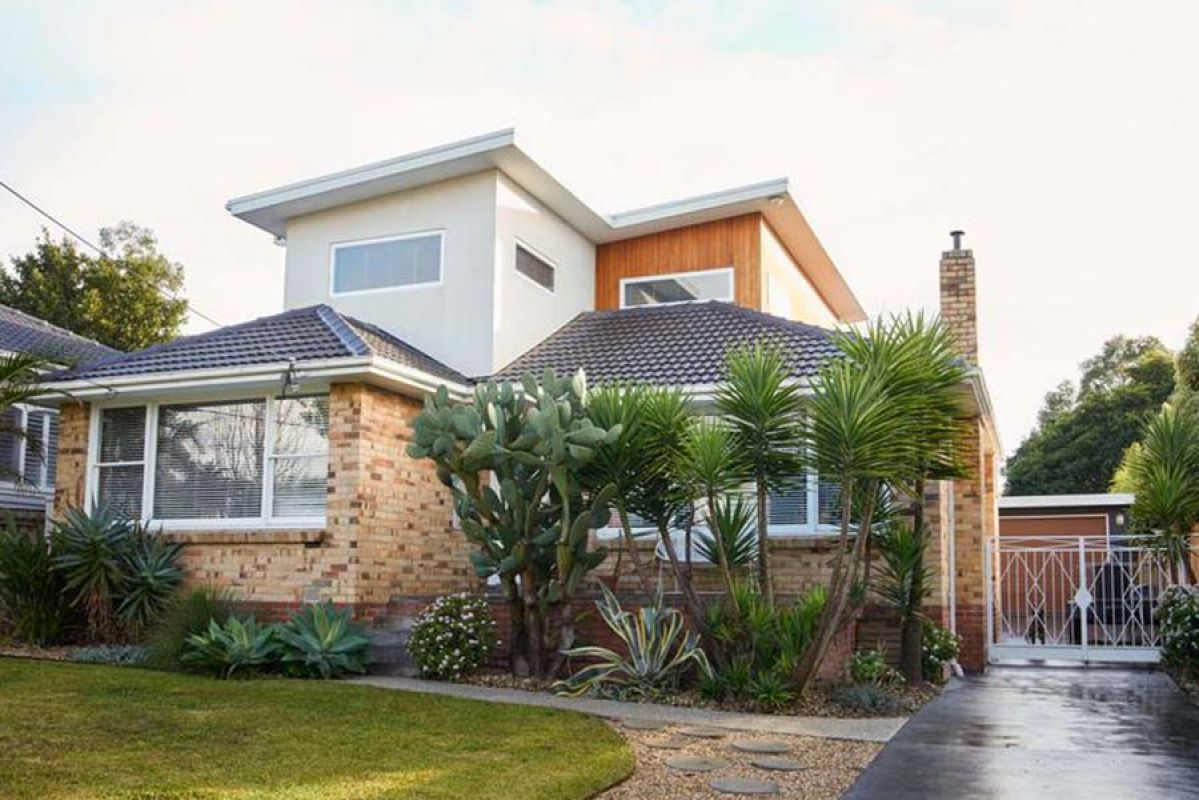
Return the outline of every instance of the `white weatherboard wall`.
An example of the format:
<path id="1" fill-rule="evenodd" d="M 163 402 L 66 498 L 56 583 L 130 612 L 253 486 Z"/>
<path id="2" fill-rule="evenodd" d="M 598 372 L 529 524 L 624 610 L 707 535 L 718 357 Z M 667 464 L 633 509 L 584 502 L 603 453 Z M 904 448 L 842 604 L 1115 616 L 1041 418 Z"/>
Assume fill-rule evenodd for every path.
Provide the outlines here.
<path id="1" fill-rule="evenodd" d="M 504 366 L 539 342 L 579 313 L 593 308 L 595 295 L 595 245 L 529 195 L 503 173 L 497 173 L 496 282 L 497 301 L 494 313 L 494 364 L 496 368 Z M 555 289 L 553 294 L 514 269 L 517 241 L 555 266 Z"/>
<path id="2" fill-rule="evenodd" d="M 763 295 L 766 299 L 766 310 L 775 315 L 830 329 L 837 326 L 837 318 L 796 263 L 790 256 L 767 224 L 763 222 L 761 226 L 761 247 Z"/>
<path id="3" fill-rule="evenodd" d="M 379 325 L 407 342 L 469 376 L 489 373 L 494 369 L 493 334 L 497 172 L 491 170 L 295 218 L 288 221 L 284 305 L 292 309 L 324 302 L 351 316 Z M 367 293 L 331 295 L 332 248 L 334 244 L 434 230 L 445 231 L 441 284 L 378 290 Z"/>

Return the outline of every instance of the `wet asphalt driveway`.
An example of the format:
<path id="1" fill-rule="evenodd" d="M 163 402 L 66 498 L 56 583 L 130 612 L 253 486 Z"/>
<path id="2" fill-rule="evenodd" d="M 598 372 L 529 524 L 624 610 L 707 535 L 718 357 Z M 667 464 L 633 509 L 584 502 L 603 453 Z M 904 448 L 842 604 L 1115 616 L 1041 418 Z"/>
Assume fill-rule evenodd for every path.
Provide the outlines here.
<path id="1" fill-rule="evenodd" d="M 1199 710 L 1162 673 L 1143 670 L 993 667 L 986 676 L 956 681 L 901 729 L 844 797 L 849 800 L 971 798 L 1048 798 L 1052 800 L 1138 800 L 1199 798 Z"/>

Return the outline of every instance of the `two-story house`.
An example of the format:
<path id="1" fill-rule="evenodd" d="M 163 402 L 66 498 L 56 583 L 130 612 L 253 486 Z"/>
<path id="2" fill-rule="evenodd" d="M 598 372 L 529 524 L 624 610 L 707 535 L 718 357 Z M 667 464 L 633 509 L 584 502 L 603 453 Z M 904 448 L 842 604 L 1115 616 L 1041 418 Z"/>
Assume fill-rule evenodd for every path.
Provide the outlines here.
<path id="1" fill-rule="evenodd" d="M 827 330 L 864 319 L 865 313 L 803 216 L 782 179 L 611 215 L 596 213 L 518 147 L 512 131 L 504 131 L 233 199 L 228 211 L 286 244 L 284 312 L 69 370 L 56 378 L 73 399 L 61 407 L 57 507 L 101 501 L 119 506 L 188 544 L 184 553 L 193 578 L 236 587 L 248 601 L 271 608 L 326 598 L 351 605 L 363 619 L 395 620 L 438 594 L 475 587 L 465 538 L 453 529 L 450 497 L 430 466 L 405 454 L 409 425 L 425 393 L 442 384 L 464 398 L 476 379 L 553 367 L 561 372 L 585 368 L 592 381 L 644 380 L 679 386 L 701 398 L 711 393 L 730 347 L 746 341 L 771 340 L 787 349 L 797 379 L 809 378 L 832 352 Z M 835 490 L 812 476 L 806 490 L 775 498 L 770 507 L 776 533 L 817 549 L 795 552 L 794 589 L 820 571 L 818 535 Z"/>

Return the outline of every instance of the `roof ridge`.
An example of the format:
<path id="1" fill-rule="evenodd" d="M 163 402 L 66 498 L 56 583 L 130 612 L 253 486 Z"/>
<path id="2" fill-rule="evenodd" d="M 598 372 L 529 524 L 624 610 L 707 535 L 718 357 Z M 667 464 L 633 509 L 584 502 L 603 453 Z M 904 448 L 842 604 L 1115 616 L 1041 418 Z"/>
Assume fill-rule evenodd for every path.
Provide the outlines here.
<path id="1" fill-rule="evenodd" d="M 364 356 L 373 354 L 373 349 L 362 338 L 339 312 L 326 304 L 319 304 L 314 306 L 317 315 L 322 321 L 354 355 Z"/>

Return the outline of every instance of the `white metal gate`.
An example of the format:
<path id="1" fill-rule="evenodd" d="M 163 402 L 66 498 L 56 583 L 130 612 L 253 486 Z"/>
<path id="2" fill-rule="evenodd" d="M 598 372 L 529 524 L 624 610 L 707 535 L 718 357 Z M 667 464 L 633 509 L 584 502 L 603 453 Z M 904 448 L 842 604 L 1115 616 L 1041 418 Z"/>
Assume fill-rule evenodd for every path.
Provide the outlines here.
<path id="1" fill-rule="evenodd" d="M 1164 590 L 1172 583 L 1171 571 L 1152 550 L 1099 537 L 1050 536 L 1003 537 L 990 543 L 987 562 L 988 608 L 988 660 L 1060 660 L 1090 662 L 1156 662 L 1159 657 L 1160 638 L 1154 611 Z"/>

